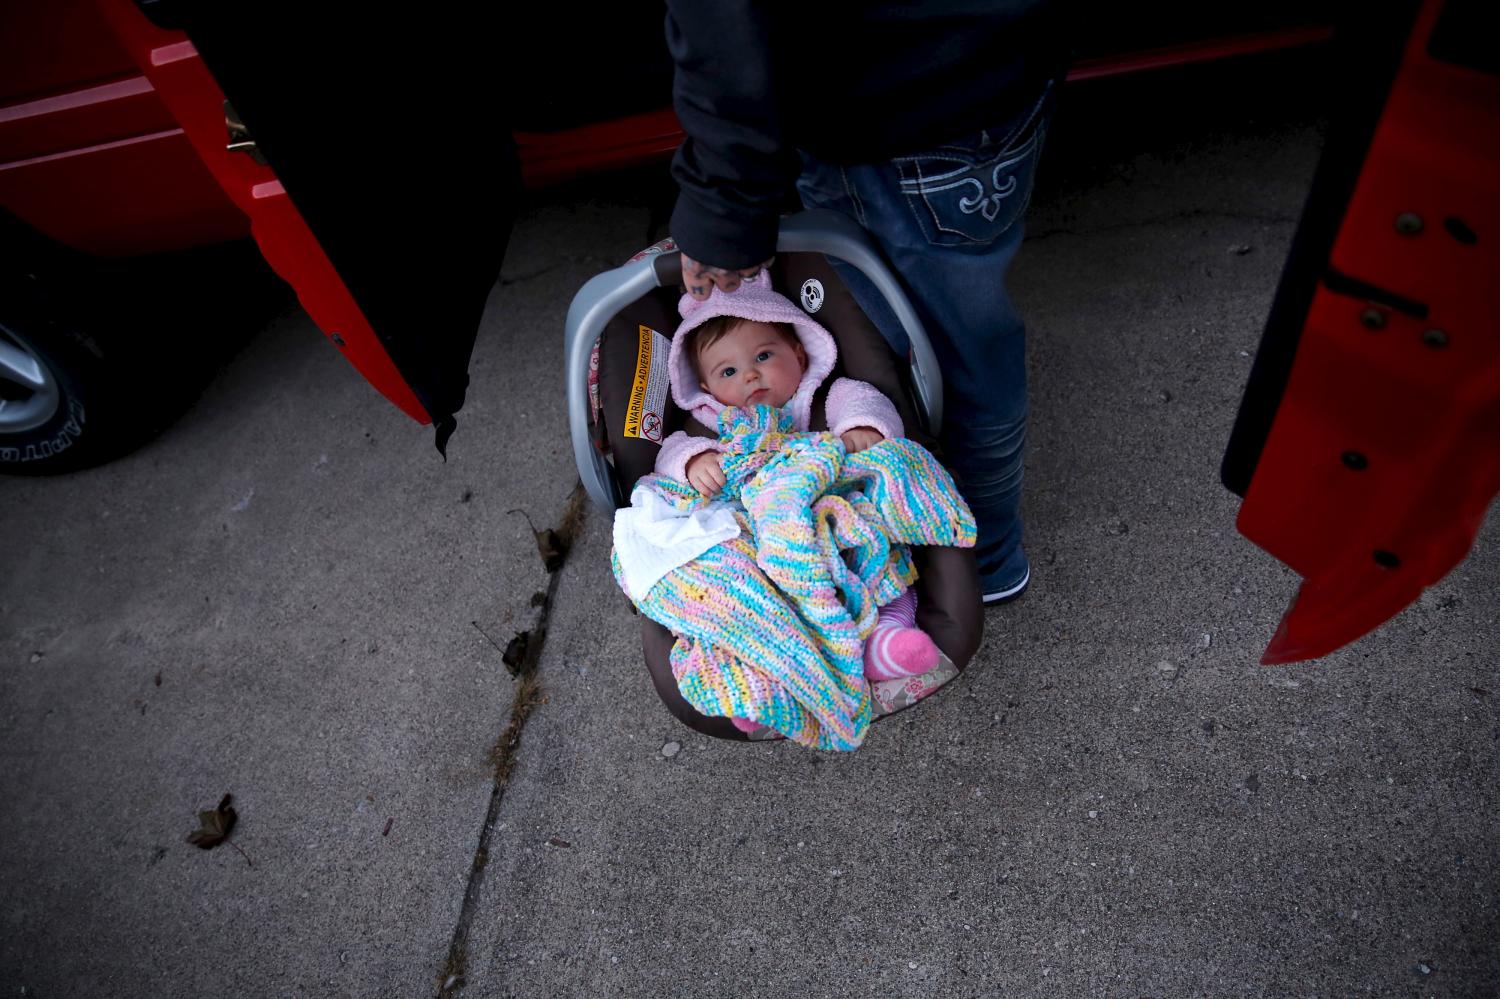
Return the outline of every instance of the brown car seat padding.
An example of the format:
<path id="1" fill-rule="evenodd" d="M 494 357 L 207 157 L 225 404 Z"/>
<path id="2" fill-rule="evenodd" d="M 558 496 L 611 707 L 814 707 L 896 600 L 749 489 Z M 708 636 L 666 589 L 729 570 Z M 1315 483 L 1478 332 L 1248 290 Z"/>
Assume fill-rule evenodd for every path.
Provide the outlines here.
<path id="1" fill-rule="evenodd" d="M 710 436 L 714 433 L 683 413 L 668 398 L 658 427 L 653 420 L 639 422 L 636 436 L 624 434 L 627 410 L 651 392 L 649 370 L 665 373 L 664 357 L 652 366 L 652 355 L 663 348 L 680 321 L 677 311 L 680 289 L 658 288 L 624 309 L 608 323 L 601 337 L 598 378 L 605 434 L 624 495 L 641 476 L 652 472 L 661 441 L 678 429 Z M 772 270 L 773 287 L 801 305 L 803 283 L 814 279 L 822 287 L 822 304 L 812 316 L 835 336 L 839 359 L 823 390 L 840 374 L 873 384 L 897 405 L 908 436 L 932 449 L 934 442 L 917 419 L 905 363 L 895 354 L 820 253 L 780 254 Z M 971 550 L 923 546 L 912 550 L 918 570 L 918 623 L 956 667 L 963 669 L 977 650 L 982 635 L 983 615 L 976 564 Z M 693 729 L 718 737 L 743 740 L 746 736 L 724 718 L 704 716 L 683 698 L 670 669 L 669 654 L 675 639 L 666 628 L 641 616 L 643 650 L 656 690 L 673 715 Z M 814 429 L 827 429 L 819 395 L 812 418 Z M 657 273 L 675 273 L 675 261 L 660 260 Z"/>

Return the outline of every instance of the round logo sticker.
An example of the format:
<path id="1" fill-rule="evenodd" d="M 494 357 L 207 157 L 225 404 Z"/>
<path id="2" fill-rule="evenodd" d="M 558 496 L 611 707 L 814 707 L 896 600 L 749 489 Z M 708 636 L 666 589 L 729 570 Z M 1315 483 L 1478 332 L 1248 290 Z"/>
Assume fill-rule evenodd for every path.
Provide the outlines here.
<path id="1" fill-rule="evenodd" d="M 801 303 L 808 314 L 817 313 L 824 303 L 824 288 L 820 281 L 814 278 L 809 278 L 802 284 L 800 292 Z"/>

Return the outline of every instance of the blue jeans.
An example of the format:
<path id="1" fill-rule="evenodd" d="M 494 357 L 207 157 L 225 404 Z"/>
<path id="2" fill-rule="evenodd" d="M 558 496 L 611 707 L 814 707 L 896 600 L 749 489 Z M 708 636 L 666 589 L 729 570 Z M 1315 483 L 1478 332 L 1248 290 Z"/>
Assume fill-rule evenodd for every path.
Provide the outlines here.
<path id="1" fill-rule="evenodd" d="M 926 152 L 877 163 L 839 167 L 805 157 L 798 189 L 805 206 L 834 209 L 848 215 L 873 235 L 906 289 L 922 319 L 943 374 L 945 414 L 941 441 L 945 460 L 976 517 L 979 532 L 976 553 L 984 592 L 996 592 L 1019 584 L 1028 574 L 1020 512 L 1027 405 L 1024 325 L 1005 287 L 1005 274 L 1022 241 L 1025 213 L 1056 87 L 1050 84 L 1028 111 L 1014 119 Z M 906 354 L 909 341 L 886 302 L 860 272 L 838 261 L 831 261 L 859 303 L 898 353 Z"/>

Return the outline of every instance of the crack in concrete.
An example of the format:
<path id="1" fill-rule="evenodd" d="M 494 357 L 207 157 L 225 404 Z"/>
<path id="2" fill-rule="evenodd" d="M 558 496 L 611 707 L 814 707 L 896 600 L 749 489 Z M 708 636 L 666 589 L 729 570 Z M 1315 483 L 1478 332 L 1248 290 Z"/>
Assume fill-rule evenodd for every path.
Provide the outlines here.
<path id="1" fill-rule="evenodd" d="M 518 679 L 507 724 L 489 753 L 495 773 L 491 795 L 473 860 L 459 916 L 438 981 L 437 999 L 446 999 L 464 986 L 468 952 L 469 933 L 481 894 L 490 853 L 490 843 L 509 778 L 514 768 L 525 723 L 542 699 L 537 670 L 546 641 L 548 624 L 567 559 L 578 539 L 585 517 L 587 496 L 580 482 L 570 495 L 557 531 L 564 544 L 566 553 L 562 562 L 551 574 L 524 657 L 516 668 Z"/>

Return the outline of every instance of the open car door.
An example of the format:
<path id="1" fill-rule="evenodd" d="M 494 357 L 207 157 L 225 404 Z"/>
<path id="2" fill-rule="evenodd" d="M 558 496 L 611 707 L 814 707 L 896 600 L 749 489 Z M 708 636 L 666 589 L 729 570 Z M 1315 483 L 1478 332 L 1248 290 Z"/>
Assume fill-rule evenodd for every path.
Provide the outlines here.
<path id="1" fill-rule="evenodd" d="M 434 12 L 356 4 L 307 4 L 236 0 L 97 0 L 107 18 L 219 184 L 251 220 L 253 234 L 270 266 L 293 287 L 312 319 L 369 382 L 410 417 L 435 426 L 437 447 L 443 451 L 466 393 L 468 364 L 486 297 L 497 279 L 520 187 L 506 105 L 498 5 L 461 5 Z"/>
<path id="2" fill-rule="evenodd" d="M 1500 482 L 1500 49 L 1493 44 L 1494 6 L 1484 0 L 1429 0 L 1360 7 L 1361 22 L 1344 26 L 1335 72 L 1346 93 L 1335 119 L 1268 322 L 1222 468 L 1224 485 L 1244 498 L 1238 520 L 1240 532 L 1305 578 L 1263 657 L 1268 664 L 1322 657 L 1378 627 L 1449 572 L 1467 553 Z"/>

